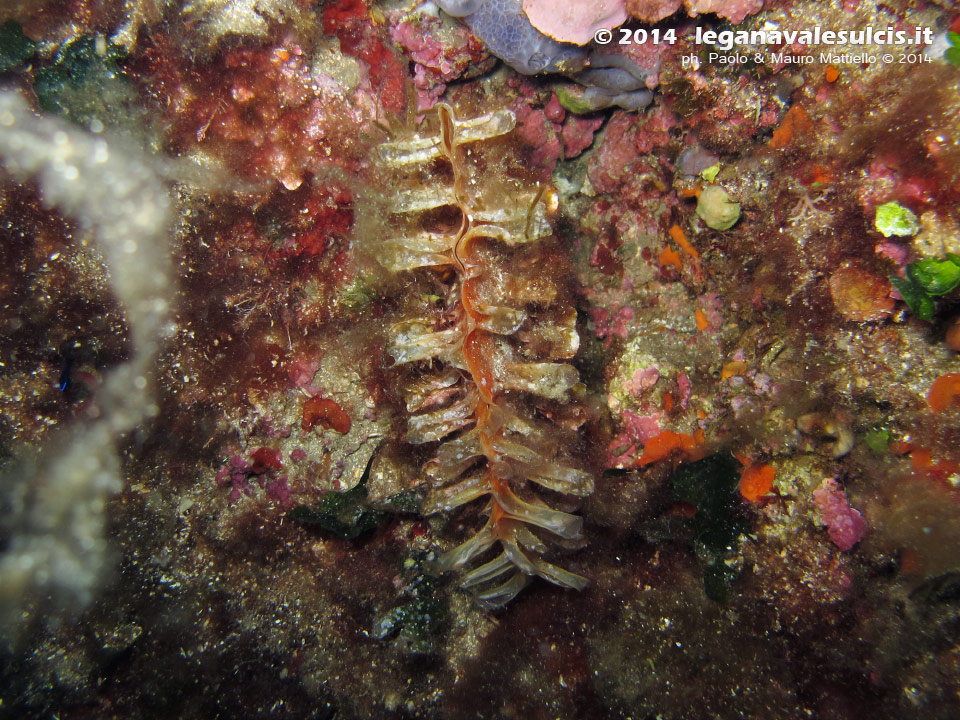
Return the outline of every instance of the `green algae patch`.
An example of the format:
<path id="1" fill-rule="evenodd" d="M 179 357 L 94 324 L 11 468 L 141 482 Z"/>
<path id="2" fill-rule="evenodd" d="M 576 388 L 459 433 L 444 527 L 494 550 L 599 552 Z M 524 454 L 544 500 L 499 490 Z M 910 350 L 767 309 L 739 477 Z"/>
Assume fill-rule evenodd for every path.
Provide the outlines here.
<path id="1" fill-rule="evenodd" d="M 888 431 L 884 429 L 874 429 L 866 433 L 865 438 L 865 442 L 868 448 L 875 454 L 885 454 L 889 448 L 890 435 Z"/>
<path id="2" fill-rule="evenodd" d="M 950 63 L 956 67 L 960 68 L 960 33 L 949 31 L 947 36 L 949 45 L 948 49 L 944 53 L 944 58 Z"/>
<path id="3" fill-rule="evenodd" d="M 340 301 L 345 308 L 349 311 L 357 313 L 365 311 L 369 308 L 376 296 L 376 292 L 371 280 L 365 276 L 361 275 L 349 286 L 340 292 Z"/>
<path id="4" fill-rule="evenodd" d="M 900 294 L 911 312 L 919 318 L 929 322 L 933 320 L 937 310 L 936 297 L 948 294 L 960 286 L 960 256 L 948 252 L 946 259 L 929 258 L 907 265 L 904 278 L 894 276 L 889 279 Z"/>
<path id="5" fill-rule="evenodd" d="M 9 21 L 0 26 L 0 72 L 6 72 L 21 65 L 28 59 L 34 55 L 35 49 L 35 43 L 25 36 L 20 25 L 13 21 Z"/>
<path id="6" fill-rule="evenodd" d="M 692 463 L 680 465 L 670 479 L 676 499 L 694 505 L 698 511 L 691 520 L 699 542 L 711 550 L 723 550 L 735 542 L 738 537 L 748 529 L 747 519 L 738 512 L 741 504 L 738 490 L 740 475 L 740 463 L 728 453 L 719 453 Z"/>
<path id="7" fill-rule="evenodd" d="M 896 202 L 889 202 L 876 207 L 875 222 L 875 227 L 885 237 L 908 237 L 916 234 L 920 228 L 917 219 L 913 212 Z"/>
<path id="8" fill-rule="evenodd" d="M 709 183 L 713 183 L 720 171 L 720 164 L 716 163 L 700 172 L 700 176 Z"/>
<path id="9" fill-rule="evenodd" d="M 434 651 L 436 647 L 435 637 L 446 614 L 444 606 L 434 598 L 414 600 L 406 604 L 393 608 L 376 619 L 374 626 L 374 636 L 378 639 L 385 639 L 395 635 L 406 650 L 412 654 L 427 654 Z"/>
<path id="10" fill-rule="evenodd" d="M 414 598 L 410 601 L 380 613 L 375 617 L 373 625 L 373 636 L 380 640 L 394 639 L 404 652 L 414 655 L 425 655 L 436 651 L 441 630 L 448 614 L 447 606 L 439 599 L 438 580 L 429 572 L 433 553 L 418 551 L 404 561 L 401 576 L 406 594 Z"/>
<path id="11" fill-rule="evenodd" d="M 936 305 L 932 298 L 919 287 L 908 279 L 892 276 L 890 279 L 892 284 L 900 294 L 912 314 L 925 321 L 932 321 L 936 310 Z"/>
<path id="12" fill-rule="evenodd" d="M 39 70 L 35 76 L 34 87 L 40 108 L 47 112 L 61 115 L 86 128 L 95 119 L 106 125 L 116 126 L 137 113 L 133 108 L 135 97 L 132 87 L 121 71 L 120 64 L 126 57 L 126 51 L 119 46 L 108 45 L 102 37 L 82 36 L 62 45 L 54 57 L 52 64 Z"/>
<path id="13" fill-rule="evenodd" d="M 342 538 L 353 540 L 373 530 L 388 518 L 388 513 L 371 509 L 367 501 L 366 483 L 364 478 L 356 487 L 343 492 L 332 491 L 325 494 L 316 506 L 299 505 L 288 513 L 288 518 L 307 525 L 316 526 Z"/>
<path id="14" fill-rule="evenodd" d="M 696 550 L 704 564 L 703 577 L 705 593 L 714 601 L 723 602 L 727 599 L 730 584 L 738 573 L 726 562 L 732 555 L 741 535 L 749 531 L 749 520 L 743 513 L 739 492 L 740 464 L 731 454 L 725 452 L 716 454 L 695 462 L 679 466 L 670 478 L 674 496 L 677 500 L 692 504 L 697 512 L 687 521 L 695 535 Z"/>
<path id="15" fill-rule="evenodd" d="M 596 111 L 596 108 L 582 98 L 584 92 L 575 89 L 569 86 L 559 85 L 554 87 L 558 100 L 563 108 L 572 113 L 578 115 L 586 114 Z"/>
<path id="16" fill-rule="evenodd" d="M 949 253 L 945 259 L 928 258 L 908 265 L 906 269 L 907 277 L 929 295 L 936 296 L 943 295 L 952 291 L 960 285 L 960 256 Z"/>
<path id="17" fill-rule="evenodd" d="M 387 497 L 375 504 L 377 508 L 388 512 L 404 514 L 419 514 L 423 501 L 422 494 L 414 491 L 403 491 Z"/>

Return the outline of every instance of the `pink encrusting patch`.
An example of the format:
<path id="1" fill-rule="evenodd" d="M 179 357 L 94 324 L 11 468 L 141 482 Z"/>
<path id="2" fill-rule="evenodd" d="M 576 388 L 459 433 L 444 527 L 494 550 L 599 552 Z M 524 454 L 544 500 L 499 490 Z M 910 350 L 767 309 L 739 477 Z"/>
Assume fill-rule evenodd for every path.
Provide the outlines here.
<path id="1" fill-rule="evenodd" d="M 827 526 L 831 541 L 842 551 L 850 551 L 865 535 L 866 523 L 861 513 L 855 509 L 851 508 L 844 492 L 835 479 L 825 479 L 820 486 L 813 494 L 815 503 L 821 514 L 824 522 Z"/>
<path id="2" fill-rule="evenodd" d="M 583 45 L 591 41 L 598 30 L 615 28 L 624 23 L 627 18 L 624 0 L 568 0 L 560 4 L 554 0 L 524 0 L 522 8 L 533 26 L 542 33 L 558 41 Z"/>

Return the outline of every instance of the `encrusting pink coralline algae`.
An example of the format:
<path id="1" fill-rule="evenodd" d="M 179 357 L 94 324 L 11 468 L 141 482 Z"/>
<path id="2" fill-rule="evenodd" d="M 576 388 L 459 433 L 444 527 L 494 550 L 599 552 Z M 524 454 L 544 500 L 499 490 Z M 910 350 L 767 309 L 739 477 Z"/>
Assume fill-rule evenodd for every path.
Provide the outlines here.
<path id="1" fill-rule="evenodd" d="M 825 479 L 814 492 L 814 501 L 822 516 L 827 526 L 831 541 L 842 551 L 849 551 L 864 537 L 866 527 L 864 518 L 858 510 L 851 508 L 844 492 L 835 479 Z"/>

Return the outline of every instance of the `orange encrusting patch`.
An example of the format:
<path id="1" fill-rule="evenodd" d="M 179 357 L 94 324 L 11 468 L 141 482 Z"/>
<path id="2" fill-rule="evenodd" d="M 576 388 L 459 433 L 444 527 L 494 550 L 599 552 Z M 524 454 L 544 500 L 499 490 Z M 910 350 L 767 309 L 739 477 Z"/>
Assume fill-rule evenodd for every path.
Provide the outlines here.
<path id="1" fill-rule="evenodd" d="M 683 250 L 694 259 L 699 259 L 700 255 L 696 248 L 690 243 L 681 227 L 675 224 L 669 228 L 669 233 L 671 237 L 677 244 Z"/>
<path id="2" fill-rule="evenodd" d="M 825 78 L 828 83 L 834 83 L 838 79 L 840 74 L 838 69 L 833 65 L 831 64 L 826 67 L 825 74 Z"/>
<path id="3" fill-rule="evenodd" d="M 911 469 L 915 473 L 923 473 L 928 477 L 937 481 L 946 481 L 953 475 L 960 471 L 960 463 L 947 458 L 940 459 L 934 462 L 932 449 L 912 443 L 903 441 L 890 442 L 889 449 L 894 456 L 902 457 L 906 455 L 910 456 Z"/>
<path id="4" fill-rule="evenodd" d="M 352 423 L 348 414 L 333 400 L 319 397 L 312 397 L 304 404 L 302 418 L 301 428 L 306 431 L 313 429 L 317 424 L 326 429 L 332 429 L 343 434 L 349 431 Z"/>
<path id="5" fill-rule="evenodd" d="M 665 247 L 661 252 L 659 256 L 659 262 L 661 266 L 674 266 L 680 272 L 683 268 L 683 264 L 682 259 L 678 252 L 669 247 Z"/>
<path id="6" fill-rule="evenodd" d="M 776 474 L 776 469 L 770 465 L 751 464 L 742 470 L 739 485 L 739 490 L 742 497 L 749 502 L 757 502 L 771 491 Z"/>
<path id="7" fill-rule="evenodd" d="M 695 312 L 695 318 L 697 329 L 701 332 L 705 330 L 709 327 L 709 322 L 705 313 L 702 310 L 698 309 Z"/>
<path id="8" fill-rule="evenodd" d="M 807 187 L 815 185 L 825 185 L 834 182 L 835 176 L 831 173 L 823 168 L 819 165 L 815 164 L 804 169 L 799 178 L 802 184 Z"/>
<path id="9" fill-rule="evenodd" d="M 942 376 L 936 379 L 928 392 L 927 399 L 929 405 L 934 412 L 938 413 L 957 403 L 960 398 L 960 373 L 950 373 Z"/>
<path id="10" fill-rule="evenodd" d="M 723 366 L 721 372 L 721 381 L 725 381 L 731 377 L 743 374 L 747 368 L 746 362 L 742 361 L 731 361 Z"/>
<path id="11" fill-rule="evenodd" d="M 791 141 L 795 139 L 797 134 L 803 134 L 812 129 L 813 123 L 808 113 L 799 105 L 794 105 L 785 115 L 781 123 L 773 132 L 770 142 L 771 148 L 785 148 Z"/>
<path id="12" fill-rule="evenodd" d="M 811 184 L 819 184 L 823 185 L 831 183 L 835 180 L 834 175 L 824 170 L 818 166 L 815 166 L 811 179 Z"/>
<path id="13" fill-rule="evenodd" d="M 642 467 L 665 458 L 677 451 L 681 451 L 692 459 L 698 447 L 704 443 L 703 431 L 699 430 L 692 434 L 672 432 L 668 430 L 663 431 L 647 440 L 645 444 L 642 456 L 637 460 L 637 464 Z"/>

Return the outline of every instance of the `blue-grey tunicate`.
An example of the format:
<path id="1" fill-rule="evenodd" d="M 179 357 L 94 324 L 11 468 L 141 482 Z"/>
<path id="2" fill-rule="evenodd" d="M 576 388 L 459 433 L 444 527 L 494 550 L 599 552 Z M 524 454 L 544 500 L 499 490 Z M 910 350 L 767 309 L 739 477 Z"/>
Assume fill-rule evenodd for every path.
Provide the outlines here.
<path id="1" fill-rule="evenodd" d="M 492 53 L 522 74 L 563 73 L 588 89 L 583 99 L 594 110 L 614 105 L 630 110 L 642 108 L 652 101 L 652 92 L 646 88 L 647 71 L 641 69 L 628 57 L 621 54 L 605 52 L 596 47 L 588 46 L 583 47 L 557 41 L 543 34 L 532 25 L 523 11 L 521 0 L 437 0 L 437 4 L 449 15 L 462 18 L 475 34 L 482 39 Z"/>
<path id="2" fill-rule="evenodd" d="M 438 4 L 449 14 L 463 17 L 474 33 L 483 40 L 491 52 L 522 74 L 535 74 L 541 72 L 575 72 L 586 65 L 586 50 L 568 43 L 561 43 L 539 32 L 529 21 L 523 11 L 520 0 L 487 0 L 483 1 L 459 0 L 444 0 Z M 475 7 L 475 12 L 465 15 L 461 14 Z"/>

